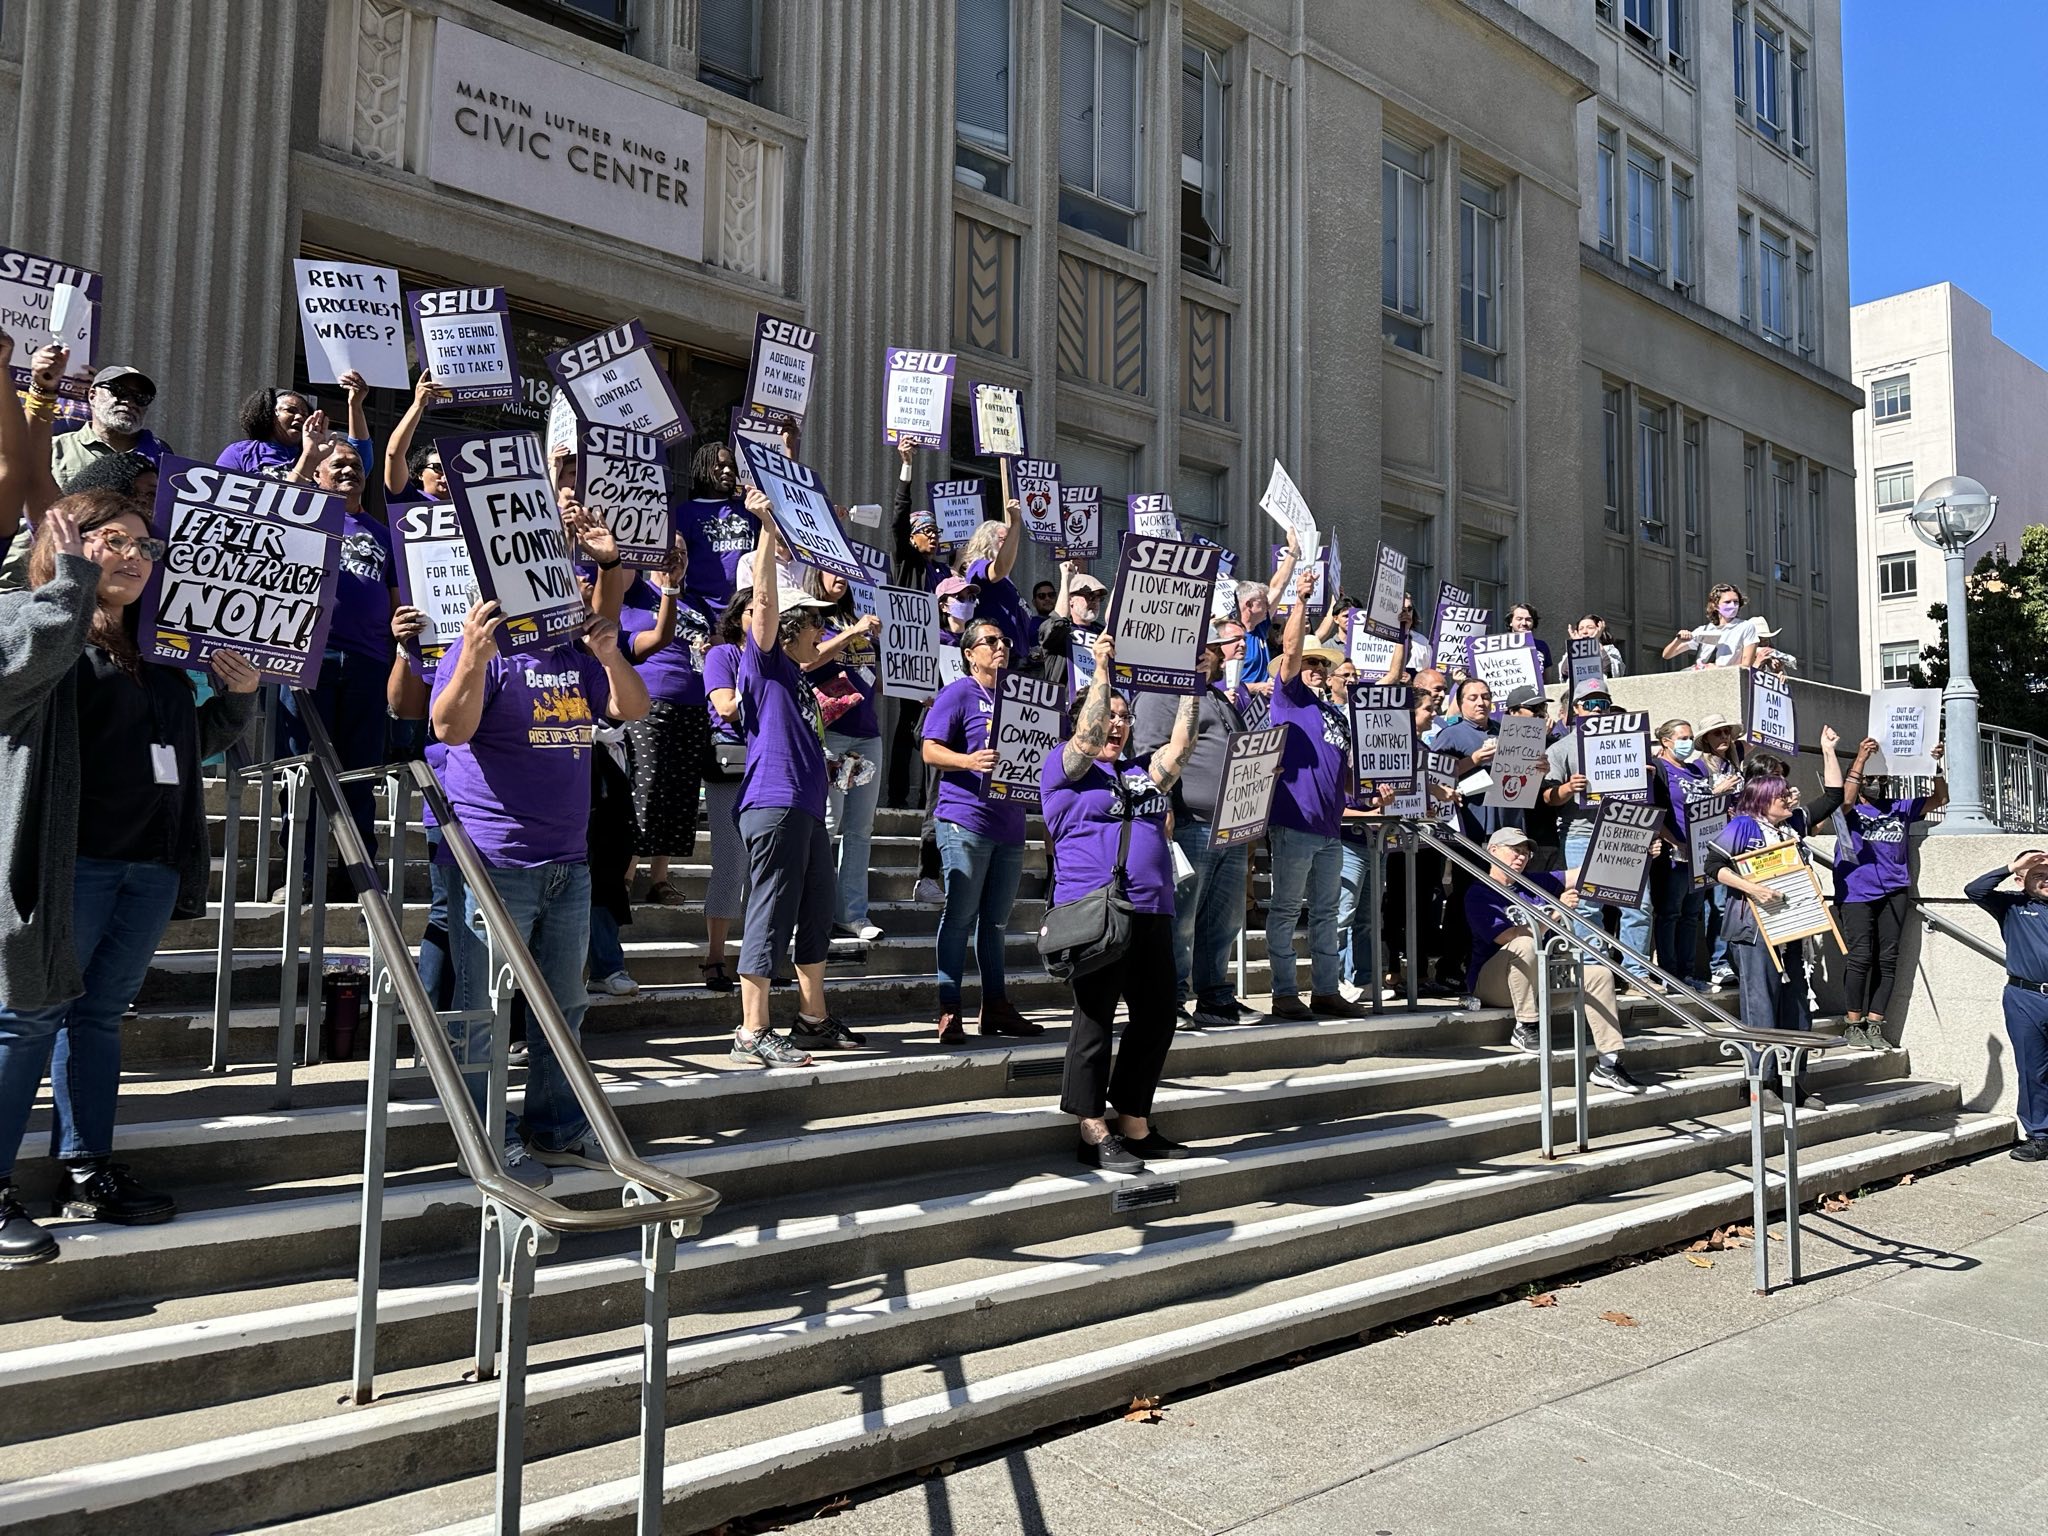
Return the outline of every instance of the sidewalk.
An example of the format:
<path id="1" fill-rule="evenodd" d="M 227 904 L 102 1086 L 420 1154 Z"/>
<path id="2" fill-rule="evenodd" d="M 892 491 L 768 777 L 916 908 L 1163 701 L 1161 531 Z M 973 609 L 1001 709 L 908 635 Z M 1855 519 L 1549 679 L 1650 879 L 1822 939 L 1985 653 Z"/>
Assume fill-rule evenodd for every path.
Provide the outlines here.
<path id="1" fill-rule="evenodd" d="M 2048 1368 L 2048 1169 L 2012 1163 L 2003 1152 L 1858 1197 L 1846 1210 L 1806 1218 L 1807 1283 L 1764 1300 L 1752 1295 L 1749 1251 L 1676 1254 L 1553 1289 L 1549 1307 L 1519 1299 L 1489 1305 L 1163 1404 L 1158 1424 L 1116 1421 L 1044 1435 L 1036 1445 L 893 1488 L 862 1490 L 829 1523 L 836 1536 L 1173 1536 L 1227 1532 L 1255 1536 L 1467 1536 L 1541 1531 L 1590 1536 L 1682 1528 L 1789 1536 L 2025 1529 L 2038 1525 L 2038 1408 Z"/>

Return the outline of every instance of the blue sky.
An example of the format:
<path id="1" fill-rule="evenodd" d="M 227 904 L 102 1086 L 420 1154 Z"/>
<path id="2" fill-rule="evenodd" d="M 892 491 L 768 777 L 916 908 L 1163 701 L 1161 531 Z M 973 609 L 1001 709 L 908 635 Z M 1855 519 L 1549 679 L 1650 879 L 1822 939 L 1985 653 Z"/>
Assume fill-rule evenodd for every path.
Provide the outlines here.
<path id="1" fill-rule="evenodd" d="M 1995 334 L 2048 368 L 2048 304 L 2039 277 L 2048 249 L 2048 201 L 2036 176 L 2048 113 L 2048 0 L 1843 0 L 1851 302 L 1859 303 L 1945 280 L 1959 285 L 1992 311 Z"/>

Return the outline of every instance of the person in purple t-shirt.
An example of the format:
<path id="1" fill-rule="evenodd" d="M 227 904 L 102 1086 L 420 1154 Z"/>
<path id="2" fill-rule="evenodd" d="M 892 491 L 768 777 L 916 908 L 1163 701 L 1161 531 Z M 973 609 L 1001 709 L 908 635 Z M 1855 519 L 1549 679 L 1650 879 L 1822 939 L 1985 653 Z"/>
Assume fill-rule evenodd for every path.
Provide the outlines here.
<path id="1" fill-rule="evenodd" d="M 761 514 L 752 510 L 752 497 L 741 502 L 735 452 L 725 441 L 706 441 L 696 447 L 690 460 L 690 498 L 673 506 L 675 528 L 685 541 L 687 559 L 682 586 L 692 603 L 707 614 L 721 609 L 733 599 L 736 571 L 743 557 L 755 547 Z M 794 437 L 784 438 L 791 458 L 795 453 Z"/>
<path id="2" fill-rule="evenodd" d="M 581 640 L 503 656 L 497 648 L 498 604 L 484 600 L 469 610 L 460 636 L 437 666 L 429 716 L 445 752 L 442 774 L 450 806 L 490 870 L 492 884 L 545 980 L 571 1034 L 578 1034 L 589 1003 L 584 981 L 592 906 L 587 841 L 591 808 L 593 727 L 600 714 L 622 721 L 645 717 L 647 689 L 619 646 L 617 625 L 602 612 L 591 619 Z M 507 1122 L 506 1164 L 513 1177 L 535 1188 L 550 1182 L 549 1164 L 607 1168 L 543 1031 L 534 1030 L 528 1039 L 529 1065 L 520 1134 Z M 458 1009 L 486 1018 L 449 1024 L 451 1043 L 468 1061 L 491 1060 L 490 968 L 464 962 L 483 948 L 479 943 L 456 948 Z M 615 611 L 625 574 L 614 568 L 600 578 L 600 605 Z M 488 940 L 474 891 L 465 890 L 462 920 L 479 940 Z M 467 1080 L 482 1112 L 485 1083 L 474 1073 Z"/>
<path id="3" fill-rule="evenodd" d="M 936 941 L 939 999 L 938 1039 L 941 1045 L 962 1044 L 961 990 L 969 932 L 973 931 L 982 990 L 980 1034 L 1034 1036 L 1044 1027 L 1024 1018 L 1007 998 L 1004 953 L 1009 919 L 1022 869 L 1026 824 L 1025 806 L 983 798 L 988 775 L 997 762 L 991 731 L 1000 676 L 1011 656 L 1008 638 L 994 621 L 976 618 L 961 636 L 968 673 L 940 690 L 924 716 L 922 754 L 925 764 L 940 770 L 934 816 L 946 897 Z"/>
<path id="4" fill-rule="evenodd" d="M 305 395 L 293 390 L 260 389 L 245 398 L 238 408 L 237 420 L 242 436 L 222 449 L 215 464 L 248 473 L 287 479 L 300 456 L 304 426 L 316 416 L 324 433 L 325 417 Z"/>
<path id="5" fill-rule="evenodd" d="M 1165 1137 L 1148 1119 L 1178 1017 L 1174 945 L 1174 872 L 1167 828 L 1173 790 L 1194 748 L 1200 696 L 1182 698 L 1169 739 L 1157 752 L 1122 762 L 1132 729 L 1129 705 L 1112 687 L 1114 640 L 1106 633 L 1093 645 L 1094 680 L 1076 708 L 1071 738 L 1047 757 L 1040 784 L 1052 872 L 1050 902 L 1062 906 L 1120 879 L 1131 908 L 1129 945 L 1119 959 L 1070 981 L 1073 1003 L 1060 1106 L 1079 1121 L 1078 1160 L 1085 1166 L 1126 1173 L 1144 1172 L 1147 1158 L 1184 1158 L 1189 1149 Z M 1127 1012 L 1126 1032 L 1111 1064 L 1112 1027 L 1119 1001 Z"/>
<path id="6" fill-rule="evenodd" d="M 868 887 L 872 831 L 883 785 L 881 728 L 875 701 L 879 686 L 878 660 L 874 638 L 881 626 L 877 614 L 857 615 L 849 582 L 840 574 L 807 567 L 803 574 L 804 591 L 828 605 L 823 614 L 825 637 L 809 674 L 826 720 L 825 744 L 832 778 L 827 803 L 827 829 L 836 850 L 834 933 L 869 943 L 883 938 L 883 929 L 870 921 Z"/>
<path id="7" fill-rule="evenodd" d="M 682 898 L 669 879 L 672 857 L 692 855 L 697 842 L 700 777 L 711 746 L 704 682 L 696 661 L 696 646 L 709 636 L 700 614 L 682 600 L 681 575 L 686 558 L 682 538 L 676 536 L 665 568 L 649 577 L 637 577 L 628 588 L 619 617 L 630 643 L 627 650 L 647 685 L 651 702 L 648 717 L 626 727 L 636 827 L 635 854 L 649 858 L 648 901 L 664 905 L 680 905 Z"/>
<path id="8" fill-rule="evenodd" d="M 1267 936 L 1272 992 L 1271 1017 L 1305 1021 L 1317 1016 L 1356 1017 L 1366 1011 L 1342 996 L 1342 953 L 1337 918 L 1342 892 L 1342 844 L 1340 839 L 1351 734 L 1348 710 L 1330 694 L 1329 678 L 1343 654 L 1331 647 L 1304 648 L 1305 617 L 1317 578 L 1311 570 L 1297 575 L 1297 600 L 1288 610 L 1280 646 L 1273 656 L 1269 723 L 1288 727 L 1269 823 L 1272 869 Z M 1299 996 L 1295 952 L 1296 930 L 1305 902 L 1309 914 L 1312 989 L 1306 1006 Z"/>
<path id="9" fill-rule="evenodd" d="M 863 1044 L 826 1007 L 824 984 L 835 898 L 830 840 L 826 828 L 827 768 L 822 711 L 804 668 L 817 658 L 825 604 L 796 588 L 780 589 L 770 579 L 755 588 L 737 673 L 740 719 L 747 750 L 737 814 L 752 879 L 739 958 L 743 1019 L 730 1048 L 732 1059 L 769 1066 L 809 1064 L 809 1049 L 838 1049 Z M 769 993 L 777 960 L 793 944 L 799 991 L 799 1016 L 787 1040 L 769 1029 Z M 783 552 L 766 497 L 759 490 L 749 493 L 749 509 L 760 523 L 753 570 L 772 573 Z"/>
<path id="10" fill-rule="evenodd" d="M 420 501 L 437 502 L 447 499 L 448 487 L 436 442 L 432 438 L 415 448 L 412 441 L 429 408 L 447 392 L 424 371 L 417 380 L 411 402 L 387 439 L 383 457 L 383 480 L 387 498 L 387 509 Z"/>
<path id="11" fill-rule="evenodd" d="M 1845 777 L 1835 853 L 1834 886 L 1846 953 L 1844 969 L 1846 1039 L 1849 1044 L 1882 1051 L 1890 1047 L 1884 1030 L 1897 966 L 1897 950 L 1908 916 L 1913 879 L 1910 861 L 1910 826 L 1947 804 L 1949 784 L 1939 770 L 1944 747 L 1936 745 L 1937 775 L 1929 796 L 1901 798 L 1890 794 L 1888 780 L 1867 778 L 1862 769 L 1879 744 L 1866 737 Z"/>
<path id="12" fill-rule="evenodd" d="M 1021 524 L 1021 504 L 1013 498 L 1005 504 L 1003 519 L 981 522 L 962 549 L 955 569 L 977 592 L 974 618 L 993 620 L 1002 630 L 1020 664 L 1036 634 L 1037 622 L 1029 615 L 1010 574 L 1025 542 Z"/>

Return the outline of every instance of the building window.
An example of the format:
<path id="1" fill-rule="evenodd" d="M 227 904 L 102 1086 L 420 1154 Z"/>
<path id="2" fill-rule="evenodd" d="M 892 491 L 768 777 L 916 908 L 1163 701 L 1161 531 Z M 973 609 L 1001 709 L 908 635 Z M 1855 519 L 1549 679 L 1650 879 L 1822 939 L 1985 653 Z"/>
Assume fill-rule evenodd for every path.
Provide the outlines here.
<path id="1" fill-rule="evenodd" d="M 1631 266 L 1660 277 L 1663 266 L 1662 214 L 1664 189 L 1661 160 L 1633 147 L 1629 150 L 1627 172 L 1628 214 L 1628 253 Z"/>
<path id="2" fill-rule="evenodd" d="M 1881 556 L 1878 562 L 1879 595 L 1881 599 L 1907 599 L 1917 596 L 1917 555 L 1911 551 Z"/>
<path id="3" fill-rule="evenodd" d="M 1907 419 L 1911 414 L 1911 387 L 1910 374 L 1874 382 L 1871 387 L 1871 402 L 1874 418 L 1879 423 Z"/>
<path id="4" fill-rule="evenodd" d="M 1912 670 L 1917 660 L 1918 647 L 1914 641 L 1882 644 L 1880 651 L 1880 680 L 1886 686 L 1904 686 L 1911 682 Z"/>
<path id="5" fill-rule="evenodd" d="M 513 9 L 615 47 L 624 48 L 630 40 L 628 0 L 506 0 Z"/>
<path id="6" fill-rule="evenodd" d="M 1178 468 L 1172 492 L 1174 511 L 1183 529 L 1189 532 L 1199 533 L 1219 543 L 1226 543 L 1225 524 L 1224 472 L 1210 467 L 1181 463 Z"/>
<path id="7" fill-rule="evenodd" d="M 1380 538 L 1391 548 L 1403 553 L 1407 559 L 1407 577 L 1410 591 L 1422 606 L 1433 602 L 1436 586 L 1434 555 L 1434 535 L 1431 521 L 1404 515 L 1391 508 L 1383 508 Z"/>
<path id="8" fill-rule="evenodd" d="M 757 101 L 762 78 L 760 63 L 760 0 L 701 0 L 699 15 L 699 81 L 744 100 Z"/>
<path id="9" fill-rule="evenodd" d="M 1771 470 L 1771 496 L 1773 532 L 1773 576 L 1776 581 L 1797 585 L 1799 579 L 1794 514 L 1796 467 L 1792 460 L 1773 456 Z"/>
<path id="10" fill-rule="evenodd" d="M 1759 16 L 1753 20 L 1755 87 L 1754 91 L 1755 121 L 1757 131 L 1774 144 L 1782 141 L 1785 127 L 1781 91 L 1785 35 L 1776 27 Z"/>
<path id="11" fill-rule="evenodd" d="M 1683 420 L 1681 465 L 1685 554 L 1702 558 L 1705 552 L 1704 510 L 1702 492 L 1702 462 L 1701 421 L 1688 417 Z"/>
<path id="12" fill-rule="evenodd" d="M 1426 351 L 1429 246 L 1428 153 L 1389 138 L 1383 142 L 1382 183 L 1382 278 L 1383 334 L 1399 346 L 1418 353 Z"/>
<path id="13" fill-rule="evenodd" d="M 1654 52 L 1659 36 L 1660 7 L 1659 0 L 1620 0 L 1624 34 L 1632 40 Z"/>
<path id="14" fill-rule="evenodd" d="M 1461 182 L 1460 231 L 1460 306 L 1461 368 L 1468 374 L 1499 383 L 1501 377 L 1501 310 L 1504 195 L 1500 190 L 1466 177 Z"/>
<path id="15" fill-rule="evenodd" d="M 1803 359 L 1815 360 L 1818 349 L 1818 338 L 1816 324 L 1814 260 L 1813 250 L 1798 244 L 1795 248 L 1795 314 L 1797 329 L 1797 348 Z"/>
<path id="16" fill-rule="evenodd" d="M 1141 123 L 1141 56 L 1137 15 L 1107 0 L 1068 0 L 1062 12 L 1059 221 L 1127 248 L 1137 244 Z"/>
<path id="17" fill-rule="evenodd" d="M 1602 390 L 1604 495 L 1605 525 L 1611 532 L 1624 532 L 1623 493 L 1623 397 L 1620 388 L 1609 385 Z"/>
<path id="18" fill-rule="evenodd" d="M 1116 551 L 1121 534 L 1128 529 L 1127 497 L 1135 491 L 1155 489 L 1155 485 L 1140 485 L 1137 476 L 1137 449 L 1088 437 L 1061 434 L 1056 440 L 1056 456 L 1066 483 L 1101 487 L 1101 531 L 1104 551 Z M 1240 570 L 1239 575 L 1264 576 L 1270 572 Z M 956 441 L 960 428 L 956 425 Z"/>
<path id="19" fill-rule="evenodd" d="M 1000 198 L 1012 198 L 1013 156 L 1010 128 L 1013 78 L 1010 0 L 956 0 L 956 180 Z"/>
<path id="20" fill-rule="evenodd" d="M 1808 473 L 1808 495 L 1809 585 L 1812 592 L 1821 593 L 1827 591 L 1827 531 L 1825 519 L 1826 485 L 1826 469 L 1810 466 Z"/>
<path id="21" fill-rule="evenodd" d="M 1760 449 L 1756 443 L 1746 443 L 1744 449 L 1744 506 L 1746 570 L 1753 575 L 1761 573 L 1759 534 L 1759 469 Z"/>
<path id="22" fill-rule="evenodd" d="M 1489 608 L 1504 630 L 1507 598 L 1505 562 L 1505 544 L 1502 539 L 1478 532 L 1461 532 L 1459 539 L 1460 580 L 1474 595 L 1474 606 Z"/>
<path id="23" fill-rule="evenodd" d="M 1915 500 L 1914 467 L 1909 463 L 1878 468 L 1875 473 L 1875 492 L 1877 507 L 1881 510 L 1912 506 Z"/>
<path id="24" fill-rule="evenodd" d="M 1794 45 L 1790 55 L 1790 106 L 1793 155 L 1802 161 L 1809 160 L 1811 147 L 1810 110 L 1810 81 L 1809 58 L 1807 49 Z"/>
<path id="25" fill-rule="evenodd" d="M 1739 3 L 1733 6 L 1733 55 L 1734 98 L 1739 112 L 1745 112 L 1748 97 L 1746 60 L 1749 40 L 1748 27 L 1748 6 Z"/>
<path id="26" fill-rule="evenodd" d="M 1690 298 L 1694 290 L 1694 246 L 1696 238 L 1694 218 L 1693 176 L 1674 167 L 1672 173 L 1671 277 L 1674 290 Z"/>
<path id="27" fill-rule="evenodd" d="M 1190 43 L 1183 48 L 1181 148 L 1181 262 L 1183 269 L 1221 281 L 1224 275 L 1227 140 L 1226 79 L 1221 60 L 1204 48 Z"/>
<path id="28" fill-rule="evenodd" d="M 1638 526 L 1644 541 L 1667 547 L 1670 543 L 1666 495 L 1666 454 L 1668 414 L 1665 408 L 1639 402 L 1637 414 L 1636 490 Z"/>
<path id="29" fill-rule="evenodd" d="M 1668 11 L 1669 26 L 1667 43 L 1669 64 L 1680 76 L 1690 79 L 1692 75 L 1692 65 L 1690 43 L 1690 0 L 1669 0 Z"/>
<path id="30" fill-rule="evenodd" d="M 1754 326 L 1754 245 L 1753 222 L 1749 214 L 1738 214 L 1739 316 L 1741 324 L 1747 329 Z"/>
<path id="31" fill-rule="evenodd" d="M 1758 309 L 1759 326 L 1765 338 L 1782 347 L 1792 343 L 1792 295 L 1790 291 L 1790 258 L 1785 237 L 1766 225 L 1759 228 L 1758 249 L 1759 254 Z"/>
<path id="32" fill-rule="evenodd" d="M 1600 124 L 1596 134 L 1598 245 L 1603 254 L 1613 257 L 1617 255 L 1617 219 L 1616 188 L 1619 141 L 1616 129 Z"/>

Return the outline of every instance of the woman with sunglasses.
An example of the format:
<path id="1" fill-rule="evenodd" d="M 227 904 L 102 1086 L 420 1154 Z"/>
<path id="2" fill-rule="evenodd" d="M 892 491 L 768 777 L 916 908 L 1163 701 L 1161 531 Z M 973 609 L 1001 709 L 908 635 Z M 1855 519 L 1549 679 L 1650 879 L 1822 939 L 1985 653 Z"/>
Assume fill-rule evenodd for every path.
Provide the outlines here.
<path id="1" fill-rule="evenodd" d="M 430 374 L 423 372 L 416 383 L 412 400 L 391 433 L 383 455 L 383 478 L 388 510 L 419 502 L 439 502 L 448 498 L 448 486 L 436 440 L 430 439 L 415 448 L 412 441 L 429 408 L 448 392 L 435 384 Z"/>
<path id="2" fill-rule="evenodd" d="M 0 860 L 17 879 L 13 901 L 0 905 L 0 1266 L 21 1266 L 57 1257 L 57 1243 L 29 1217 L 12 1189 L 15 1162 L 42 1080 L 52 1081 L 55 1214 L 121 1224 L 165 1222 L 175 1213 L 172 1199 L 145 1187 L 111 1159 L 120 1070 L 122 1015 L 133 1002 L 171 917 L 203 913 L 209 855 L 198 765 L 242 737 L 252 718 L 259 673 L 238 653 L 216 651 L 210 665 L 220 689 L 201 706 L 188 672 L 143 661 L 138 648 L 136 604 L 162 551 L 138 503 L 107 490 L 62 499 L 43 516 L 30 560 L 30 590 L 0 598 Z"/>

